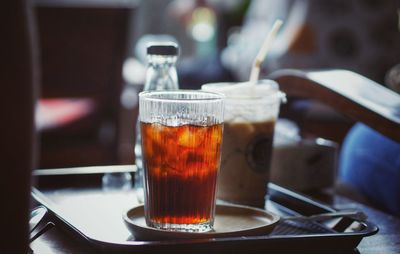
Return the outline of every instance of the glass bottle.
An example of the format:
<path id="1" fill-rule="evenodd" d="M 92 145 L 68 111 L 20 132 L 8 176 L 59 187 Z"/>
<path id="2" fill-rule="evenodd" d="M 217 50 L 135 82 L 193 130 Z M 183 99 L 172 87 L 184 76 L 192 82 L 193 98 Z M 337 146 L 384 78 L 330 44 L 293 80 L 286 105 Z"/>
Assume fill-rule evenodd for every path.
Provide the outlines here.
<path id="1" fill-rule="evenodd" d="M 107 192 L 118 191 L 124 191 L 126 192 L 132 189 L 132 178 L 130 173 L 128 172 L 113 172 L 111 173 L 105 173 L 102 178 L 102 187 L 103 191 Z"/>
<path id="2" fill-rule="evenodd" d="M 148 46 L 147 51 L 148 65 L 145 84 L 144 91 L 155 90 L 176 90 L 179 88 L 178 84 L 176 67 L 175 66 L 179 51 L 177 43 L 167 42 L 169 43 L 155 43 Z M 139 118 L 136 127 L 136 142 L 134 152 L 135 150 L 135 163 L 137 167 L 137 170 L 135 174 L 135 179 L 134 186 L 139 203 L 144 203 L 143 180 L 143 168 L 141 144 L 140 125 Z"/>

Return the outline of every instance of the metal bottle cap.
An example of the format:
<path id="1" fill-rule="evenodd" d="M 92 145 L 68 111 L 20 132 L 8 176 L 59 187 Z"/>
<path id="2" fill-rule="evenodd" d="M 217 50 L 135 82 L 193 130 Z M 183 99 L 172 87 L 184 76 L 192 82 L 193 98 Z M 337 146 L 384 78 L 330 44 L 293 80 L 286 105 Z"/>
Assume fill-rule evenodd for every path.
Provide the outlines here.
<path id="1" fill-rule="evenodd" d="M 176 43 L 172 42 L 167 42 L 163 43 L 157 42 L 159 43 L 150 43 L 147 48 L 147 54 L 154 55 L 171 55 L 173 56 L 178 55 L 179 51 L 178 46 Z"/>

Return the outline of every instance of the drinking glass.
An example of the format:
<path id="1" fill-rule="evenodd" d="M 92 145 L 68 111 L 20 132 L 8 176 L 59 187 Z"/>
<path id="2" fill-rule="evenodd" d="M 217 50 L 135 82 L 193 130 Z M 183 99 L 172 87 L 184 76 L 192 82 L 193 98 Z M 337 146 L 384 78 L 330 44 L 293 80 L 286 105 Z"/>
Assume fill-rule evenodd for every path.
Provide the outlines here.
<path id="1" fill-rule="evenodd" d="M 214 221 L 217 176 L 220 164 L 220 155 L 223 127 L 224 96 L 216 93 L 202 91 L 179 90 L 175 91 L 155 91 L 143 92 L 139 94 L 139 107 L 143 157 L 145 193 L 145 214 L 147 226 L 174 231 L 203 232 L 212 230 Z"/>

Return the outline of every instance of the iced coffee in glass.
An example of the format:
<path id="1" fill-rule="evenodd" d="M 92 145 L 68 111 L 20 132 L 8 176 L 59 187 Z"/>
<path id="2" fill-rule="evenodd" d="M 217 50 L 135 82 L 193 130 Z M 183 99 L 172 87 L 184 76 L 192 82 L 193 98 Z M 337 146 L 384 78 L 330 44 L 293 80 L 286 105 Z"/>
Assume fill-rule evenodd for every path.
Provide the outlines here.
<path id="1" fill-rule="evenodd" d="M 217 176 L 220 164 L 220 152 L 222 140 L 224 101 L 223 96 L 219 94 L 201 91 L 152 91 L 139 94 L 140 127 L 141 131 L 144 168 L 145 198 L 145 209 L 146 223 L 152 227 L 169 230 L 195 232 L 204 232 L 212 229 L 214 220 Z"/>
<path id="2" fill-rule="evenodd" d="M 226 97 L 225 106 L 225 119 L 220 174 L 218 180 L 218 187 L 217 198 L 230 202 L 259 207 L 264 207 L 267 190 L 267 184 L 269 180 L 271 157 L 275 123 L 279 112 L 280 103 L 284 95 L 279 90 L 278 84 L 271 80 L 260 80 L 257 84 L 251 85 L 244 83 L 216 83 L 203 85 L 201 90 L 212 91 L 223 93 Z"/>

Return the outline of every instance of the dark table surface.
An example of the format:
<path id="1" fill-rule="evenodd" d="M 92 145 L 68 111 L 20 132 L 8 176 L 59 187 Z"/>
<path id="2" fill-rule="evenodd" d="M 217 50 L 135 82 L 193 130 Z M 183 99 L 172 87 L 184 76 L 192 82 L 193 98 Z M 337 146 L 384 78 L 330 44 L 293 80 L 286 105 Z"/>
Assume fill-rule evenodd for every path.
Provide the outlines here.
<path id="1" fill-rule="evenodd" d="M 362 211 L 368 215 L 368 219 L 379 227 L 379 232 L 375 235 L 368 237 L 364 238 L 358 246 L 359 253 L 378 253 L 382 254 L 387 253 L 400 253 L 400 218 L 392 216 L 388 214 L 375 209 L 365 205 L 355 202 L 347 198 L 337 195 L 333 196 L 332 205 L 339 210 L 344 209 L 357 209 Z"/>
<path id="2" fill-rule="evenodd" d="M 377 253 L 381 254 L 390 253 L 400 253 L 400 218 L 395 217 L 366 205 L 359 203 L 335 193 L 336 192 L 323 192 L 307 193 L 307 195 L 312 197 L 339 210 L 353 210 L 353 209 L 362 211 L 369 217 L 367 219 L 379 227 L 379 231 L 377 234 L 363 238 L 354 253 Z M 36 253 L 97 253 L 95 249 L 85 242 L 75 236 L 68 233 L 63 228 L 56 225 L 57 226 L 53 228 L 34 241 L 31 245 L 32 250 Z M 79 192 L 75 194 L 80 195 Z"/>

